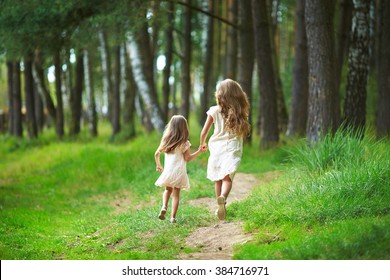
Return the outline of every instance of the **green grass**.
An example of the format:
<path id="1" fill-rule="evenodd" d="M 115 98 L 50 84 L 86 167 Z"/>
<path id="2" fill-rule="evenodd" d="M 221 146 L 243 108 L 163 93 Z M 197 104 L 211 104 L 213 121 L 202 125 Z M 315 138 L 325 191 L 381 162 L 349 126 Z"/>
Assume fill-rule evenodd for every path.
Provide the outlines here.
<path id="1" fill-rule="evenodd" d="M 310 147 L 304 143 L 300 143 L 290 149 L 290 162 L 283 177 L 264 188 L 257 188 L 245 202 L 233 204 L 230 208 L 236 219 L 245 219 L 247 230 L 258 231 L 255 242 L 246 245 L 237 251 L 236 258 L 241 259 L 390 259 L 390 179 L 390 156 L 389 143 L 384 141 L 378 142 L 368 137 L 362 138 L 351 133 L 338 131 L 334 137 L 328 136 L 318 143 Z"/>
<path id="2" fill-rule="evenodd" d="M 180 226 L 173 225 L 156 219 L 161 203 L 162 189 L 153 185 L 159 174 L 155 170 L 153 153 L 158 145 L 160 136 L 156 133 L 141 136 L 125 144 L 111 144 L 108 133 L 94 140 L 81 136 L 79 140 L 65 139 L 61 142 L 57 142 L 54 135 L 48 133 L 37 141 L 21 140 L 2 136 L 0 164 L 0 259 L 170 259 L 182 251 L 184 237 L 195 227 L 202 225 L 212 218 L 205 210 L 191 207 L 185 202 L 193 196 L 211 195 L 213 191 L 212 184 L 205 179 L 204 156 L 187 165 L 193 192 L 182 192 L 182 205 L 178 215 Z"/>
<path id="3" fill-rule="evenodd" d="M 207 210 L 191 206 L 187 201 L 201 197 L 214 197 L 213 183 L 206 179 L 207 154 L 203 154 L 187 165 L 191 188 L 189 192 L 182 191 L 177 225 L 158 220 L 156 216 L 160 208 L 162 189 L 153 185 L 159 174 L 155 170 L 153 155 L 161 137 L 157 133 L 147 134 L 140 132 L 138 137 L 130 141 L 119 139 L 110 139 L 110 129 L 104 125 L 98 139 L 91 139 L 85 131 L 78 139 L 65 138 L 62 142 L 57 141 L 53 131 L 47 131 L 36 141 L 22 140 L 0 135 L 0 259 L 173 259 L 182 253 L 189 253 L 194 250 L 185 246 L 185 238 L 198 227 L 206 225 L 215 218 Z M 235 248 L 235 259 L 390 259 L 390 227 L 390 153 L 388 140 L 378 142 L 368 137 L 362 139 L 351 134 L 338 132 L 334 137 L 327 137 L 316 145 L 308 147 L 304 141 L 293 141 L 265 152 L 259 150 L 256 137 L 253 145 L 245 145 L 243 159 L 238 172 L 251 173 L 259 177 L 265 172 L 279 170 L 280 177 L 268 184 L 254 189 L 246 200 L 228 205 L 229 220 L 244 220 L 246 229 L 254 234 L 254 241 Z M 191 142 L 194 150 L 198 146 L 200 128 L 191 121 Z"/>

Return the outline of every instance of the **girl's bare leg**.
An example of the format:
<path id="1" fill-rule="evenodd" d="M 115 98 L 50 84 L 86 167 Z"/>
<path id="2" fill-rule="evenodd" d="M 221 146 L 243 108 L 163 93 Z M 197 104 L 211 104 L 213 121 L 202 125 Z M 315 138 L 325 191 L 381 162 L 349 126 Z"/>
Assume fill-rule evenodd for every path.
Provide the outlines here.
<path id="1" fill-rule="evenodd" d="M 171 217 L 171 221 L 172 223 L 172 219 L 176 220 L 176 214 L 178 209 L 180 197 L 180 193 L 181 189 L 179 188 L 173 188 L 172 195 L 172 208 Z"/>
<path id="2" fill-rule="evenodd" d="M 167 209 L 169 200 L 172 193 L 172 188 L 170 187 L 166 187 L 164 192 L 163 193 L 163 203 L 162 207 L 166 209 Z"/>
<path id="3" fill-rule="evenodd" d="M 216 197 L 219 197 L 221 195 L 222 181 L 221 179 L 220 181 L 216 181 L 215 184 L 215 191 Z"/>
<path id="4" fill-rule="evenodd" d="M 158 216 L 159 219 L 164 220 L 165 220 L 165 216 L 167 209 L 169 200 L 172 192 L 172 188 L 168 187 L 166 187 L 164 192 L 163 193 L 163 203 L 162 208 Z"/>
<path id="5" fill-rule="evenodd" d="M 232 188 L 232 179 L 231 181 L 229 174 L 222 179 L 222 183 L 221 194 L 225 199 L 227 198 Z"/>

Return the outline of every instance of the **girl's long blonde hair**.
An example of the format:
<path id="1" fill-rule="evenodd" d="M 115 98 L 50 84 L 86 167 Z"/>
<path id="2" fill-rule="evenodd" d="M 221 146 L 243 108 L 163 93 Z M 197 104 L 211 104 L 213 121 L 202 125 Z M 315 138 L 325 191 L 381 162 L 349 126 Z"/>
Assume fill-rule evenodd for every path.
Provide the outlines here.
<path id="1" fill-rule="evenodd" d="M 172 152 L 180 145 L 187 142 L 189 138 L 189 132 L 187 120 L 183 116 L 179 115 L 174 115 L 166 126 L 158 149 L 161 152 L 168 153 Z"/>
<path id="2" fill-rule="evenodd" d="M 238 83 L 233 80 L 229 79 L 224 79 L 219 85 L 215 95 L 217 103 L 221 108 L 221 112 L 225 122 L 225 127 L 227 131 L 233 134 L 242 135 L 245 137 L 250 133 L 250 125 L 248 120 L 249 116 L 249 104 L 248 99 L 246 94 Z"/>

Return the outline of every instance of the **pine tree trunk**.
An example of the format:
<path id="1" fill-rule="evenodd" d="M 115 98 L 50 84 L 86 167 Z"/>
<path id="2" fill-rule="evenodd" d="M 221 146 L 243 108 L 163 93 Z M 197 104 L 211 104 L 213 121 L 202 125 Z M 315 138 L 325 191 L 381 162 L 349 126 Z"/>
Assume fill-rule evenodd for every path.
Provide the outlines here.
<path id="1" fill-rule="evenodd" d="M 365 128 L 366 114 L 367 81 L 369 62 L 369 16 L 370 0 L 354 0 L 354 5 L 352 22 L 351 41 L 348 60 L 349 64 L 349 68 L 347 86 L 347 91 L 344 106 L 344 116 L 345 124 L 355 130 L 360 130 Z"/>
<path id="2" fill-rule="evenodd" d="M 136 41 L 135 38 L 129 38 L 128 46 L 130 51 L 131 63 L 135 80 L 137 85 L 138 90 L 142 98 L 146 113 L 150 118 L 150 120 L 154 128 L 160 132 L 164 132 L 165 124 L 163 120 L 163 116 L 157 101 L 157 97 L 154 83 L 150 81 L 150 71 L 147 75 L 147 68 L 144 64 L 145 57 L 140 50 L 147 48 L 143 45 Z"/>
<path id="3" fill-rule="evenodd" d="M 275 83 L 275 70 L 272 58 L 269 54 L 271 53 L 271 46 L 270 25 L 266 0 L 252 0 L 252 13 L 254 26 L 256 58 L 260 85 L 260 102 L 259 106 L 261 127 L 260 132 L 260 145 L 261 149 L 266 149 L 278 143 L 279 139 L 277 108 L 277 95 Z"/>
<path id="4" fill-rule="evenodd" d="M 282 83 L 280 76 L 279 66 L 280 42 L 280 38 L 276 12 L 275 13 L 271 12 L 273 9 L 269 9 L 268 15 L 270 18 L 270 22 L 272 22 L 271 27 L 271 34 L 272 34 L 271 38 L 274 38 L 270 41 L 271 43 L 271 54 L 274 67 L 275 75 L 274 73 L 275 82 L 277 97 L 277 104 L 278 118 L 279 132 L 284 132 L 287 130 L 288 118 L 287 110 L 284 98 Z M 280 4 L 279 1 L 273 1 L 267 0 L 268 9 L 271 4 L 275 5 L 275 11 L 277 11 Z"/>
<path id="5" fill-rule="evenodd" d="M 350 37 L 350 33 L 352 21 L 352 0 L 340 0 L 340 22 L 338 30 L 337 52 L 336 63 L 336 76 L 335 81 L 336 91 L 339 92 L 342 73 L 343 67 L 345 60 L 345 58 L 348 54 L 349 45 Z"/>
<path id="6" fill-rule="evenodd" d="M 184 19 L 184 42 L 182 64 L 182 76 L 181 80 L 182 88 L 182 98 L 181 111 L 183 116 L 189 121 L 190 106 L 191 86 L 191 77 L 190 73 L 191 59 L 191 9 L 189 6 L 185 6 L 184 16 L 183 21 Z M 191 0 L 186 0 L 186 4 L 190 5 Z"/>
<path id="7" fill-rule="evenodd" d="M 121 62 L 122 84 L 122 89 L 124 97 L 124 101 L 123 120 L 126 131 L 126 138 L 130 139 L 136 136 L 135 123 L 134 117 L 135 115 L 135 98 L 137 90 L 129 59 L 127 53 L 127 49 L 125 45 L 121 49 Z"/>
<path id="8" fill-rule="evenodd" d="M 37 129 L 37 124 L 35 116 L 35 106 L 34 101 L 35 103 L 34 92 L 34 87 L 32 71 L 32 63 L 31 58 L 27 58 L 24 62 L 24 81 L 25 93 L 26 115 L 26 121 L 27 131 L 30 139 L 37 138 L 38 134 Z"/>
<path id="9" fill-rule="evenodd" d="M 33 70 L 33 76 L 39 92 L 41 92 L 44 98 L 45 104 L 49 114 L 54 123 L 55 121 L 56 123 L 56 109 L 48 87 L 46 85 L 46 81 L 44 71 L 42 67 L 42 59 L 40 51 L 37 51 L 36 53 Z"/>
<path id="10" fill-rule="evenodd" d="M 308 47 L 309 79 L 308 119 L 307 136 L 309 142 L 313 142 L 317 141 L 332 128 L 333 102 L 333 95 L 335 91 L 334 72 L 334 49 L 332 35 L 333 30 L 332 19 L 332 1 L 312 0 L 305 3 L 305 21 Z"/>
<path id="11" fill-rule="evenodd" d="M 237 64 L 238 42 L 238 37 L 237 30 L 235 26 L 228 26 L 228 35 L 227 42 L 228 40 L 227 49 L 227 63 L 226 67 L 227 69 L 227 73 L 225 78 L 229 78 L 235 80 L 237 75 Z M 238 17 L 238 0 L 228 0 L 228 11 L 229 21 L 235 25 L 237 25 Z"/>
<path id="12" fill-rule="evenodd" d="M 53 62 L 54 60 L 55 74 L 55 86 L 57 103 L 56 114 L 56 131 L 57 137 L 58 139 L 62 139 L 64 135 L 64 113 L 63 108 L 62 87 L 62 69 L 60 57 L 60 52 L 58 51 L 54 56 Z"/>
<path id="13" fill-rule="evenodd" d="M 13 63 L 9 61 L 6 62 L 7 68 L 7 76 L 8 96 L 9 101 L 8 106 L 9 109 L 8 114 L 8 120 L 9 118 L 8 127 L 8 131 L 10 135 L 14 135 L 14 124 L 15 120 L 14 115 L 15 117 L 14 108 L 14 102 L 13 93 L 14 95 L 13 86 Z"/>
<path id="14" fill-rule="evenodd" d="M 168 7 L 167 16 L 168 26 L 166 30 L 165 29 L 166 51 L 165 56 L 166 60 L 165 66 L 163 70 L 163 104 L 162 109 L 163 113 L 164 121 L 167 122 L 169 113 L 169 107 L 170 87 L 169 80 L 171 75 L 171 71 L 170 69 L 172 64 L 173 50 L 173 38 L 174 16 L 175 9 L 174 6 L 174 2 L 167 2 Z"/>
<path id="15" fill-rule="evenodd" d="M 295 44 L 294 48 L 295 50 L 295 54 L 293 70 L 292 104 L 290 118 L 286 136 L 304 136 L 306 130 L 308 106 L 308 89 L 309 85 L 308 78 L 308 60 L 307 43 L 305 25 L 305 0 L 296 0 L 296 23 Z"/>
<path id="16" fill-rule="evenodd" d="M 203 86 L 203 92 L 201 96 L 201 108 L 200 112 L 201 112 L 199 120 L 202 127 L 207 117 L 206 113 L 208 109 L 210 96 L 212 95 L 213 91 L 213 74 L 214 64 L 213 66 L 214 58 L 214 27 L 215 21 L 212 17 L 208 17 L 207 28 L 207 38 L 204 59 L 204 66 L 203 73 L 204 71 Z M 215 13 L 214 6 L 215 8 L 215 0 L 208 0 L 208 11 L 211 15 Z"/>
<path id="17" fill-rule="evenodd" d="M 17 136 L 18 137 L 23 137 L 22 118 L 22 102 L 21 91 L 20 62 L 14 62 L 13 65 L 13 72 L 12 79 L 13 83 L 12 87 L 13 91 L 13 114 L 14 112 L 13 119 L 13 135 Z"/>
<path id="18" fill-rule="evenodd" d="M 239 42 L 238 77 L 238 81 L 244 91 L 248 95 L 249 103 L 252 105 L 252 83 L 254 63 L 255 58 L 253 41 L 254 41 L 253 33 L 252 10 L 251 1 L 239 1 L 239 22 L 240 28 L 239 37 Z M 251 142 L 252 138 L 252 134 L 251 132 L 247 138 L 247 142 Z M 250 125 L 252 123 L 252 115 L 250 112 L 249 118 Z M 252 112 L 252 106 L 251 106 L 249 111 Z"/>
<path id="19" fill-rule="evenodd" d="M 107 100 L 107 116 L 110 122 L 111 122 L 112 99 L 112 92 L 111 69 L 111 61 L 110 57 L 107 37 L 107 33 L 105 31 L 101 30 L 99 33 L 100 49 L 101 53 L 102 65 L 103 80 L 102 78 L 103 88 L 103 96 L 106 96 Z"/>
<path id="20" fill-rule="evenodd" d="M 83 56 L 83 52 L 82 51 L 77 55 L 76 66 L 76 76 L 75 87 L 71 91 L 72 98 L 71 99 L 71 119 L 70 132 L 69 130 L 70 135 L 78 135 L 80 132 L 80 127 L 82 108 L 82 102 L 83 80 L 84 75 Z"/>
<path id="21" fill-rule="evenodd" d="M 98 122 L 97 115 L 95 97 L 93 87 L 93 77 L 91 71 L 91 62 L 89 58 L 89 51 L 85 49 L 83 52 L 83 63 L 84 73 L 85 87 L 86 95 L 89 100 L 88 113 L 89 128 L 91 136 L 95 137 L 98 135 L 98 131 L 97 126 Z"/>
<path id="22" fill-rule="evenodd" d="M 379 6 L 381 11 L 380 26 L 381 34 L 379 50 L 380 60 L 378 60 L 378 93 L 377 106 L 376 129 L 376 133 L 378 138 L 385 137 L 385 136 L 389 137 L 390 135 L 390 65 L 390 19 L 390 3 L 387 1 L 381 0 Z"/>
<path id="23" fill-rule="evenodd" d="M 121 129 L 120 118 L 120 90 L 121 78 L 120 51 L 120 46 L 116 46 L 115 49 L 115 61 L 114 66 L 115 64 L 114 73 L 114 78 L 115 84 L 114 84 L 112 100 L 112 112 L 111 116 L 112 132 L 112 136 L 114 136 L 119 133 Z"/>

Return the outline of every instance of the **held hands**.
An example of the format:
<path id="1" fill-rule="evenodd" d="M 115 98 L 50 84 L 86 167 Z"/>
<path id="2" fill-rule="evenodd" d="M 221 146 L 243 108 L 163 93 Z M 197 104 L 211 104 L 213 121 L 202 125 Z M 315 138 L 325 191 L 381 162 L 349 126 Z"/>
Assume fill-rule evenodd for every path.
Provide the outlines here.
<path id="1" fill-rule="evenodd" d="M 208 149 L 208 147 L 206 143 L 205 143 L 201 144 L 201 146 L 199 148 L 201 152 L 206 152 Z"/>

